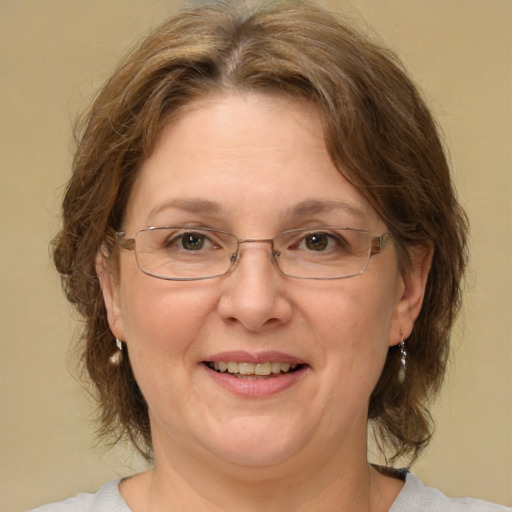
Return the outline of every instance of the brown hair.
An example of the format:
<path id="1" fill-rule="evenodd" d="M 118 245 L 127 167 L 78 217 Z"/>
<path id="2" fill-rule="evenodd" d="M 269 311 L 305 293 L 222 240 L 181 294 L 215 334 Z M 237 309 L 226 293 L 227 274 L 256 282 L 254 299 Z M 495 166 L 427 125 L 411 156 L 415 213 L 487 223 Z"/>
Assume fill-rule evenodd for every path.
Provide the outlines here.
<path id="1" fill-rule="evenodd" d="M 454 195 L 448 165 L 433 118 L 396 57 L 326 11 L 302 1 L 273 2 L 251 9 L 220 3 L 184 11 L 157 28 L 124 61 L 102 89 L 87 116 L 74 161 L 73 173 L 63 204 L 63 228 L 54 241 L 54 258 L 67 296 L 85 319 L 82 341 L 84 365 L 97 390 L 103 434 L 127 435 L 149 457 L 152 448 L 147 406 L 132 373 L 127 354 L 118 368 L 108 363 L 116 345 L 109 328 L 94 260 L 100 248 L 111 254 L 114 248 L 114 231 L 120 228 L 127 199 L 141 162 L 150 154 L 160 128 L 199 96 L 222 91 L 241 90 L 290 95 L 314 102 L 323 115 L 325 140 L 333 162 L 364 195 L 384 220 L 397 246 L 400 265 L 406 271 L 412 246 L 430 244 L 435 249 L 423 306 L 407 344 L 409 355 L 407 377 L 402 385 L 396 377 L 401 362 L 397 348 L 390 348 L 382 375 L 370 399 L 369 412 L 381 450 L 390 450 L 391 458 L 408 454 L 413 461 L 430 440 L 433 425 L 427 406 L 442 382 L 448 354 L 450 330 L 460 306 L 460 284 L 466 261 L 466 219 Z"/>

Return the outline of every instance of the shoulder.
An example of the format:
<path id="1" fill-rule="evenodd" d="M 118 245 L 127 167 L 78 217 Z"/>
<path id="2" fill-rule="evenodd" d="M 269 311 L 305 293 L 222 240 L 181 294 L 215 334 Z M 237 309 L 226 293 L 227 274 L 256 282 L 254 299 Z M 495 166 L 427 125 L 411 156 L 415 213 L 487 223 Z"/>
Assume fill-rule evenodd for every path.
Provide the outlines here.
<path id="1" fill-rule="evenodd" d="M 445 495 L 439 490 L 424 486 L 420 480 L 410 473 L 407 473 L 406 478 L 405 485 L 395 501 L 389 512 L 508 512 L 512 512 L 511 508 L 472 498 L 450 498 Z"/>
<path id="2" fill-rule="evenodd" d="M 119 481 L 111 481 L 102 486 L 96 494 L 82 493 L 74 497 L 58 502 L 44 505 L 28 512 L 131 512 L 124 500 L 119 492 Z"/>

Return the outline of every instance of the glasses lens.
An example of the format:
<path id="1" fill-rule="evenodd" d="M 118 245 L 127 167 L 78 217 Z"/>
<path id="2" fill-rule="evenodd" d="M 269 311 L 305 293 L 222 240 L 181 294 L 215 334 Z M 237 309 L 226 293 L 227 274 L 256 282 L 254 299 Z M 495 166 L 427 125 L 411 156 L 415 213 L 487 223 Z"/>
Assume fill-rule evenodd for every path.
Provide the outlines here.
<path id="1" fill-rule="evenodd" d="M 191 279 L 203 279 L 224 274 L 229 270 L 233 263 L 233 256 L 237 251 L 238 242 L 236 237 L 226 232 L 206 229 L 198 229 L 189 227 L 178 226 L 174 227 L 151 228 L 140 231 L 136 236 L 135 252 L 139 268 L 147 274 L 164 279 L 184 280 Z"/>
<path id="2" fill-rule="evenodd" d="M 349 277 L 364 272 L 367 268 L 370 257 L 371 237 L 368 232 L 351 228 L 333 227 L 321 227 L 319 228 L 293 230 L 279 234 L 274 240 L 274 250 L 277 264 L 283 273 L 292 277 L 324 279 L 331 279 Z"/>

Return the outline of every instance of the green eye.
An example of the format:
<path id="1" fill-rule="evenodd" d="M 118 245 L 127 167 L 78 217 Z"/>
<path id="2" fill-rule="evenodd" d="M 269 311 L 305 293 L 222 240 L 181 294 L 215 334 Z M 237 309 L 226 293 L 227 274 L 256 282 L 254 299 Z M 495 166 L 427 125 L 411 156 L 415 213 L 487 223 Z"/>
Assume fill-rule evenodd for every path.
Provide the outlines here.
<path id="1" fill-rule="evenodd" d="M 323 251 L 328 247 L 329 243 L 329 236 L 325 233 L 313 233 L 308 235 L 305 239 L 305 244 L 308 249 L 315 251 Z"/>

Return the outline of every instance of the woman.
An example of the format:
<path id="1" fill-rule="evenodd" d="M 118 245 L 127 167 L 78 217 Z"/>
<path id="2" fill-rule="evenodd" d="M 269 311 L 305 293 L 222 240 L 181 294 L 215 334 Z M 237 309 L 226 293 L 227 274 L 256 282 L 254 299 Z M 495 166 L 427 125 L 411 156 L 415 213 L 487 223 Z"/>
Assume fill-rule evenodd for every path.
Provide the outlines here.
<path id="1" fill-rule="evenodd" d="M 153 464 L 152 470 L 105 486 L 95 495 L 83 495 L 42 510 L 251 510 L 260 509 L 389 511 L 432 510 L 504 510 L 478 500 L 456 501 L 425 487 L 408 472 L 371 466 L 367 461 L 367 429 L 370 421 L 379 445 L 391 464 L 402 456 L 414 461 L 428 443 L 433 429 L 426 405 L 439 388 L 446 364 L 449 333 L 460 304 L 460 284 L 465 264 L 466 219 L 455 198 L 444 153 L 432 117 L 396 59 L 320 9 L 300 2 L 286 2 L 248 11 L 223 5 L 188 10 L 163 25 L 123 62 L 93 104 L 75 159 L 74 170 L 64 203 L 64 227 L 55 242 L 54 256 L 69 299 L 85 318 L 84 360 L 101 402 L 104 435 L 128 436 Z"/>

